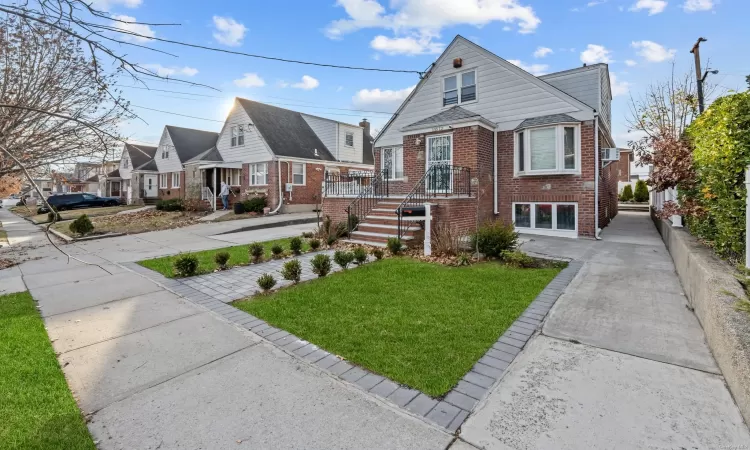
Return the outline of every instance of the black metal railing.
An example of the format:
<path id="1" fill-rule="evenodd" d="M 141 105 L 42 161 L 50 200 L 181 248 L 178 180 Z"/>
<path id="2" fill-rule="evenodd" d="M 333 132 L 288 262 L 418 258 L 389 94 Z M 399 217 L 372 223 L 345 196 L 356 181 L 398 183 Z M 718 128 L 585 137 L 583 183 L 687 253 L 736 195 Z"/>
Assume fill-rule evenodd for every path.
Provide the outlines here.
<path id="1" fill-rule="evenodd" d="M 427 200 L 440 197 L 471 197 L 471 170 L 466 167 L 447 165 L 433 165 L 425 173 L 419 181 L 398 207 L 396 211 L 398 218 L 398 236 L 400 240 L 403 236 L 403 209 L 423 205 Z"/>
<path id="2" fill-rule="evenodd" d="M 360 221 L 362 221 L 382 199 L 389 196 L 388 170 L 384 170 L 376 173 L 374 177 L 370 180 L 370 184 L 362 189 L 356 198 L 349 205 L 346 210 L 347 214 L 347 232 L 349 236 L 357 227 Z"/>
<path id="3" fill-rule="evenodd" d="M 323 190 L 324 196 L 357 196 L 371 185 L 373 180 L 379 175 L 375 172 L 344 174 L 330 173 L 326 172 L 324 179 L 324 185 Z"/>

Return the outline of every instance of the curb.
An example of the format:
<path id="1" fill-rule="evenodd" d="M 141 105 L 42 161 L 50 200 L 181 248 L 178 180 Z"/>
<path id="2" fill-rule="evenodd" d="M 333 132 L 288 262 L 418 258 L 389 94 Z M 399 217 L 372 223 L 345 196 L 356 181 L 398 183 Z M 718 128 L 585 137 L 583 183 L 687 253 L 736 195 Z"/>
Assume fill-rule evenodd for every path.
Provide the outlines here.
<path id="1" fill-rule="evenodd" d="M 308 218 L 304 219 L 294 219 L 283 221 L 275 222 L 244 227 L 229 231 L 217 234 L 218 235 L 223 235 L 255 230 L 279 227 L 302 224 L 313 223 L 317 223 L 318 219 L 316 218 Z"/>

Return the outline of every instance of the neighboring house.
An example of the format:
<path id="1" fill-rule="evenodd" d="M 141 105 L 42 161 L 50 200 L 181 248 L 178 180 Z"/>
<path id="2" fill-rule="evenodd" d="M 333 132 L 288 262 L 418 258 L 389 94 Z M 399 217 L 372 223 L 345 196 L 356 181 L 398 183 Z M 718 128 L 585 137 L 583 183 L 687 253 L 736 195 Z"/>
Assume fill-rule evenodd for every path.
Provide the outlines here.
<path id="1" fill-rule="evenodd" d="M 159 197 L 156 187 L 157 179 L 157 172 L 154 157 L 157 147 L 129 143 L 125 143 L 122 150 L 120 160 L 116 162 L 117 166 L 111 165 L 107 166 L 105 174 L 99 177 L 100 195 L 104 196 L 121 197 L 122 201 L 128 204 L 142 204 L 154 201 Z"/>
<path id="2" fill-rule="evenodd" d="M 200 187 L 196 186 L 193 192 L 188 192 L 190 189 L 186 182 L 186 164 L 200 155 L 205 154 L 215 148 L 219 134 L 215 132 L 184 128 L 169 125 L 164 128 L 154 160 L 158 169 L 158 195 L 160 199 L 187 198 L 195 198 L 201 195 Z M 235 175 L 239 178 L 239 170 Z M 229 171 L 226 176 L 230 177 Z"/>
<path id="3" fill-rule="evenodd" d="M 615 147 L 611 134 L 611 92 L 607 64 L 598 64 L 537 77 L 458 35 L 424 76 L 377 137 L 374 144 L 375 167 L 386 171 L 385 179 L 373 181 L 388 187 L 366 192 L 353 202 L 351 198 L 326 198 L 324 212 L 337 220 L 345 220 L 349 205 L 361 223 L 352 237 L 355 241 L 384 242 L 388 237 L 400 234 L 407 239 L 414 228 L 399 224 L 393 211 L 400 205 L 417 206 L 427 200 L 435 204 L 435 223 L 448 223 L 467 233 L 485 220 L 496 219 L 514 223 L 517 230 L 525 233 L 572 237 L 595 237 L 617 212 L 617 179 L 613 163 L 600 161 L 599 149 Z M 383 202 L 374 208 L 366 207 L 368 194 Z"/>

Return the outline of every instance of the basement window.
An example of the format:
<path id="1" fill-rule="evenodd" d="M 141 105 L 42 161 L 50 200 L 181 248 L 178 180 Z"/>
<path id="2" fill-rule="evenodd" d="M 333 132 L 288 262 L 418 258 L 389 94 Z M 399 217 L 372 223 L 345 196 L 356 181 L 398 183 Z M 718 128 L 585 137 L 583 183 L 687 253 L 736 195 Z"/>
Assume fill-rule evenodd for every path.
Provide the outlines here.
<path id="1" fill-rule="evenodd" d="M 518 202 L 520 203 L 513 203 L 512 217 L 517 231 L 537 234 L 558 235 L 568 236 L 573 235 L 577 235 L 577 203 L 572 203 Z"/>

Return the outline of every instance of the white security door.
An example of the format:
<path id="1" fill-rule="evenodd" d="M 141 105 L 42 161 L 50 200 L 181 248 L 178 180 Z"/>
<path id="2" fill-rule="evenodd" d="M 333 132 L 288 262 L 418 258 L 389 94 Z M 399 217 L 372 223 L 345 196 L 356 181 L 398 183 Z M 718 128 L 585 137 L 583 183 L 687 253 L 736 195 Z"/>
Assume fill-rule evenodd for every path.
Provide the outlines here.
<path id="1" fill-rule="evenodd" d="M 438 166 L 427 179 L 427 190 L 431 192 L 444 193 L 452 193 L 452 135 L 442 135 L 440 136 L 429 136 L 427 139 L 427 145 L 426 170 L 430 170 L 431 167 Z"/>
<path id="2" fill-rule="evenodd" d="M 153 198 L 158 197 L 157 179 L 157 175 L 144 175 L 144 189 L 146 198 Z"/>

